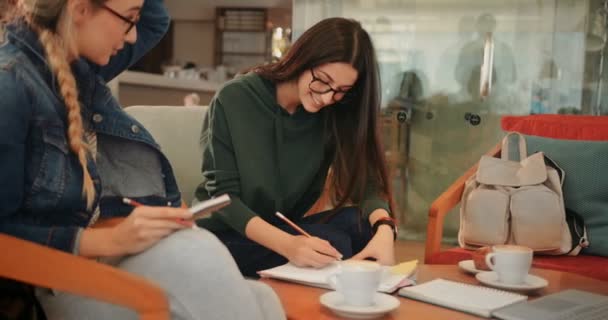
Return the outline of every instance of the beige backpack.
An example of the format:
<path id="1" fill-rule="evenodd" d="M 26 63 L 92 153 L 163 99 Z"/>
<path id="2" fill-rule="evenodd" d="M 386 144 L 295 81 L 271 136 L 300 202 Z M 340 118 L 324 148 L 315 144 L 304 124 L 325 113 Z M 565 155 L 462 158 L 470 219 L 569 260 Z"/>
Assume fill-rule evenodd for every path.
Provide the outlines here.
<path id="1" fill-rule="evenodd" d="M 562 191 L 563 173 L 559 167 L 546 166 L 544 153 L 540 152 L 527 156 L 525 137 L 519 133 L 509 133 L 502 140 L 501 159 L 485 155 L 481 157 L 477 171 L 466 183 L 462 198 L 460 212 L 460 226 L 458 238 L 461 247 L 469 249 L 500 244 L 513 244 L 522 245 L 532 248 L 536 253 L 556 255 L 565 254 L 576 255 L 582 247 L 573 242 L 571 231 L 567 223 Z M 511 134 L 518 134 L 520 161 L 509 161 L 509 138 Z"/>

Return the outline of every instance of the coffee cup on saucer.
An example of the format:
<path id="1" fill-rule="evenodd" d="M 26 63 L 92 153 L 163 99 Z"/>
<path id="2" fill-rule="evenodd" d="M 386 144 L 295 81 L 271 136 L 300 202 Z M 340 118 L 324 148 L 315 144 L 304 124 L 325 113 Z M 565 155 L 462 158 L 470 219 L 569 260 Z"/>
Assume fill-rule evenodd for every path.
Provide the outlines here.
<path id="1" fill-rule="evenodd" d="M 529 272 L 531 266 L 533 254 L 533 250 L 525 246 L 511 245 L 496 245 L 492 247 L 492 252 L 488 253 L 485 258 L 485 262 L 490 269 L 496 272 L 499 281 L 506 284 L 523 284 Z"/>
<path id="2" fill-rule="evenodd" d="M 374 298 L 380 282 L 382 271 L 380 264 L 370 261 L 348 260 L 340 263 L 340 267 L 338 272 L 329 277 L 328 281 L 332 288 L 342 295 L 344 299 L 344 303 L 351 306 L 365 307 L 374 305 Z"/>

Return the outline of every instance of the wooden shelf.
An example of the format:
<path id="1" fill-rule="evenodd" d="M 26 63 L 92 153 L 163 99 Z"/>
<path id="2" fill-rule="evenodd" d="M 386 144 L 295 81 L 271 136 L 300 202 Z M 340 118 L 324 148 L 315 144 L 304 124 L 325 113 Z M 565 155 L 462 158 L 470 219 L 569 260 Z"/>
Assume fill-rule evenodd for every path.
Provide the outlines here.
<path id="1" fill-rule="evenodd" d="M 240 69 L 253 66 L 250 64 L 260 64 L 266 62 L 270 55 L 270 49 L 271 39 L 270 34 L 267 29 L 267 9 L 263 8 L 247 8 L 225 7 L 218 7 L 216 10 L 216 28 L 215 65 L 226 65 Z M 239 56 L 248 58 L 241 61 L 234 60 Z"/>

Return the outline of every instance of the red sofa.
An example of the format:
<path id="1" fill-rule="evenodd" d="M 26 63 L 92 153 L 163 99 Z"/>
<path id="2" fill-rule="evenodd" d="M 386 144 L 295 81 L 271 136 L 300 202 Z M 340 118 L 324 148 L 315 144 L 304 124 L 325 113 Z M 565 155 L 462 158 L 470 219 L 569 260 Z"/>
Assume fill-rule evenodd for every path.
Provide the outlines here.
<path id="1" fill-rule="evenodd" d="M 608 117 L 579 116 L 569 115 L 536 115 L 532 116 L 506 116 L 501 119 L 502 128 L 506 131 L 517 131 L 524 134 L 560 139 L 608 141 Z M 455 264 L 462 260 L 471 259 L 471 251 L 460 248 L 455 248 L 445 251 L 441 251 L 441 244 L 444 218 L 460 201 L 465 181 L 476 172 L 477 164 L 471 168 L 453 184 L 432 203 L 429 211 L 425 252 L 425 264 Z M 585 255 L 575 256 L 535 256 L 533 262 L 534 267 L 571 272 L 598 279 L 608 281 L 608 258 L 599 256 Z M 500 145 L 496 145 L 488 154 L 496 156 L 500 154 Z"/>

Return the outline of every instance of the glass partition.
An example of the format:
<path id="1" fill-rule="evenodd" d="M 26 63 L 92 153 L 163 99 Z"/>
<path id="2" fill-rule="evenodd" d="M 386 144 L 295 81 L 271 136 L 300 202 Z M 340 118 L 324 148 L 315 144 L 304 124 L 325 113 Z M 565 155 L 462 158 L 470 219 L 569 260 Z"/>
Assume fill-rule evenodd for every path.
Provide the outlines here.
<path id="1" fill-rule="evenodd" d="M 294 39 L 317 21 L 334 15 L 357 19 L 372 36 L 380 65 L 382 85 L 383 126 L 387 156 L 405 238 L 424 239 L 428 208 L 435 198 L 501 139 L 500 117 L 506 114 L 567 113 L 598 114 L 607 113 L 604 84 L 605 72 L 604 53 L 606 17 L 604 1 L 535 0 L 295 0 L 293 23 Z M 444 233 L 448 239 L 454 239 L 458 228 L 458 213 L 449 214 Z"/>

